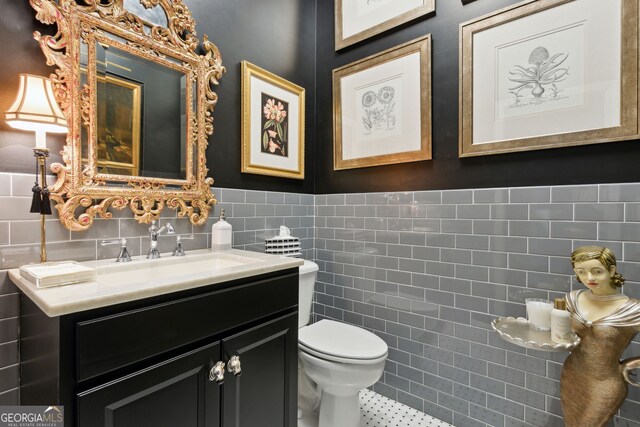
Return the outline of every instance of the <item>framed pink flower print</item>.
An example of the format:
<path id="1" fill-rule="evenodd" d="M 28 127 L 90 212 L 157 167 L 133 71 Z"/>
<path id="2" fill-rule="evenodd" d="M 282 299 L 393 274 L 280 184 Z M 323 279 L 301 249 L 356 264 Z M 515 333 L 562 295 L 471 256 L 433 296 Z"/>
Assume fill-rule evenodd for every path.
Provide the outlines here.
<path id="1" fill-rule="evenodd" d="M 242 61 L 242 172 L 298 179 L 304 179 L 304 89 L 246 61 Z"/>

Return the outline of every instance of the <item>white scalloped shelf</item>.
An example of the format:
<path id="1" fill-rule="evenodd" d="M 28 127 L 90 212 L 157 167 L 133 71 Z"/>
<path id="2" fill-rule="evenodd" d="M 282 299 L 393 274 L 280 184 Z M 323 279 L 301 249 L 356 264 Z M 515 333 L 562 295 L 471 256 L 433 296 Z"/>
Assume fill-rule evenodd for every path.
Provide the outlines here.
<path id="1" fill-rule="evenodd" d="M 545 351 L 570 351 L 580 343 L 580 338 L 574 333 L 572 333 L 573 341 L 567 344 L 552 342 L 549 331 L 541 331 L 530 328 L 529 323 L 526 318 L 502 317 L 493 320 L 491 323 L 492 328 L 498 333 L 500 337 L 509 342 L 516 345 L 527 348 Z"/>

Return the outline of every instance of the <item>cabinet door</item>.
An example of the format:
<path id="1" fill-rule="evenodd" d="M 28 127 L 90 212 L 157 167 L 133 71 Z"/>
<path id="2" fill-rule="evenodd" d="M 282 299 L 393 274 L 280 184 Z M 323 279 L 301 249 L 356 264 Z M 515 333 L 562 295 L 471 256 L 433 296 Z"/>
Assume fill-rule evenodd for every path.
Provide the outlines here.
<path id="1" fill-rule="evenodd" d="M 225 362 L 235 355 L 239 356 L 242 371 L 240 376 L 235 376 L 229 372 L 226 373 L 223 394 L 223 412 L 222 423 L 223 427 L 296 427 L 297 420 L 297 313 L 294 313 L 242 332 L 223 341 L 223 353 Z"/>
<path id="2" fill-rule="evenodd" d="M 208 378 L 210 370 L 220 358 L 220 343 L 216 342 L 103 385 L 79 394 L 77 398 L 77 426 L 83 427 L 219 427 L 220 413 L 220 385 Z"/>

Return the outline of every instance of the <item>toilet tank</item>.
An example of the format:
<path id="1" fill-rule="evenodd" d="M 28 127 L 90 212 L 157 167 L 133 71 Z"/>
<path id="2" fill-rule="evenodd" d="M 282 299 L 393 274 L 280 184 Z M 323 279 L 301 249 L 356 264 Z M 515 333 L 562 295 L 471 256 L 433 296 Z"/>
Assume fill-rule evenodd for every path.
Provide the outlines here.
<path id="1" fill-rule="evenodd" d="M 318 265 L 313 262 L 305 260 L 303 265 L 299 266 L 299 317 L 298 326 L 299 328 L 308 324 L 310 320 L 314 288 L 318 269 L 319 269 Z"/>

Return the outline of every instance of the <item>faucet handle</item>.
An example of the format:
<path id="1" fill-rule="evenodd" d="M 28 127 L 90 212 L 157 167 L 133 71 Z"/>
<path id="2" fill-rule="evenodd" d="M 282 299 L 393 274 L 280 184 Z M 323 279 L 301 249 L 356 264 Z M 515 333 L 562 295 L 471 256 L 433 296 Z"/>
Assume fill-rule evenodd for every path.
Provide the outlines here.
<path id="1" fill-rule="evenodd" d="M 101 246 L 113 245 L 118 244 L 126 244 L 126 239 L 122 238 L 123 239 L 118 238 L 120 239 L 102 240 L 101 242 Z"/>
<path id="2" fill-rule="evenodd" d="M 183 256 L 186 254 L 182 246 L 182 240 L 191 240 L 195 238 L 195 236 L 193 235 L 177 235 L 176 238 L 176 246 L 173 253 L 173 256 Z"/>
<path id="3" fill-rule="evenodd" d="M 171 235 L 175 233 L 175 231 L 173 227 L 170 223 L 167 222 L 166 224 L 159 228 L 155 226 L 155 221 L 152 221 L 152 226 L 149 230 L 152 234 L 159 235 L 164 231 L 166 230 L 166 235 Z"/>
<path id="4" fill-rule="evenodd" d="M 122 239 L 104 240 L 101 242 L 101 246 L 120 244 L 121 246 L 120 251 L 117 256 L 116 262 L 128 262 L 132 260 L 129 252 L 127 248 L 127 242 L 126 238 L 120 238 Z"/>
<path id="5" fill-rule="evenodd" d="M 167 234 L 174 234 L 175 232 L 175 231 L 171 224 L 167 222 L 165 226 L 167 231 Z"/>

